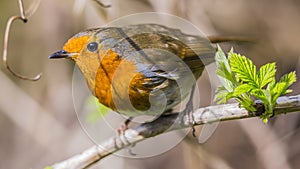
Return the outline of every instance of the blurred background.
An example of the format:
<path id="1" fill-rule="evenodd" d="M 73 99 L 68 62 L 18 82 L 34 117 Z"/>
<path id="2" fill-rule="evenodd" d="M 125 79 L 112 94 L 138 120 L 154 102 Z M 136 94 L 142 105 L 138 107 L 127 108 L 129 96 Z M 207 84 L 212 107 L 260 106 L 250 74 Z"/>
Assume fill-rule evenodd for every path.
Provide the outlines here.
<path id="1" fill-rule="evenodd" d="M 63 160 L 88 148 L 93 144 L 81 128 L 76 116 L 72 99 L 72 76 L 74 64 L 70 61 L 65 60 L 57 61 L 49 60 L 48 55 L 60 49 L 69 37 L 83 29 L 102 26 L 120 17 L 139 12 L 163 12 L 181 17 L 189 21 L 199 28 L 205 35 L 243 35 L 255 37 L 260 40 L 253 44 L 242 44 L 238 43 L 222 44 L 222 48 L 227 51 L 233 46 L 236 51 L 252 59 L 257 66 L 270 62 L 277 62 L 278 77 L 295 69 L 299 78 L 300 52 L 300 1 L 290 0 L 249 1 L 245 0 L 163 0 L 103 0 L 103 4 L 111 4 L 112 8 L 104 9 L 91 0 L 41 0 L 39 7 L 26 25 L 21 21 L 16 21 L 12 27 L 9 41 L 8 62 L 13 70 L 24 75 L 34 75 L 42 72 L 43 76 L 38 82 L 25 81 L 12 76 L 1 64 L 0 82 L 0 168 L 16 169 L 21 168 L 41 168 Z M 294 113 L 273 118 L 265 125 L 257 118 L 222 122 L 209 140 L 203 144 L 198 144 L 197 139 L 189 136 L 171 150 L 155 157 L 140 159 L 124 158 L 112 155 L 91 168 L 139 169 L 156 168 L 193 168 L 216 169 L 250 169 L 254 168 L 269 169 L 297 169 L 300 165 L 300 113 Z M 0 39 L 4 38 L 5 25 L 9 17 L 19 13 L 17 0 L 0 0 Z M 199 83 L 203 87 L 201 105 L 206 106 L 211 104 L 211 100 L 204 100 L 205 96 L 210 96 L 208 77 L 207 73 L 202 76 Z M 293 91 L 292 95 L 299 94 L 300 86 L 299 81 L 292 86 Z M 38 0 L 24 0 L 26 9 Z M 0 40 L 0 49 L 3 50 L 3 41 Z"/>

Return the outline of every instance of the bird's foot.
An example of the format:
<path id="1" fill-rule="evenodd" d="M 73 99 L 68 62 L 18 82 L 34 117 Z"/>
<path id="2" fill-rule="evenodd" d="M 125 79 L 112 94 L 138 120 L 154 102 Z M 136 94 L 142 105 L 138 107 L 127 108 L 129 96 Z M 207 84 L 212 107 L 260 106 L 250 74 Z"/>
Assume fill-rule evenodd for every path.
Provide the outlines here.
<path id="1" fill-rule="evenodd" d="M 119 135 L 124 134 L 124 133 L 128 128 L 129 123 L 132 121 L 133 117 L 130 117 L 124 121 L 117 130 L 117 132 Z"/>

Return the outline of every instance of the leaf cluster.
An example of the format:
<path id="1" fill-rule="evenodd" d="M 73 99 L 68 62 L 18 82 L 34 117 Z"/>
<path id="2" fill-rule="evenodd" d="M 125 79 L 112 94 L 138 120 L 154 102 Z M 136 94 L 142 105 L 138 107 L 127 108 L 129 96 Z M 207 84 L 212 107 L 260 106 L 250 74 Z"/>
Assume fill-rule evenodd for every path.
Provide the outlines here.
<path id="1" fill-rule="evenodd" d="M 276 67 L 276 63 L 268 63 L 262 66 L 258 70 L 251 60 L 241 55 L 236 53 L 231 50 L 228 54 L 228 59 L 222 50 L 218 45 L 218 50 L 215 57 L 217 66 L 217 74 L 221 82 L 222 86 L 217 88 L 217 93 L 214 99 L 219 103 L 224 103 L 232 98 L 238 101 L 242 107 L 252 112 L 256 111 L 254 104 L 254 100 L 257 99 L 261 100 L 264 104 L 265 108 L 265 112 L 261 116 L 265 124 L 268 120 L 268 118 L 272 117 L 277 98 L 280 96 L 292 92 L 287 88 L 296 81 L 296 75 L 295 71 L 289 73 L 282 76 L 277 83 L 275 79 Z"/>

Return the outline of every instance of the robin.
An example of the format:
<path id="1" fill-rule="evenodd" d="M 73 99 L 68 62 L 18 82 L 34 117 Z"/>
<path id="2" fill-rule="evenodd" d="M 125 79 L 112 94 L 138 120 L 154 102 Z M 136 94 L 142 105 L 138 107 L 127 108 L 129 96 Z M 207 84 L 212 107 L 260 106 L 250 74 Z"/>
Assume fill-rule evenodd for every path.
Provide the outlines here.
<path id="1" fill-rule="evenodd" d="M 140 24 L 121 27 L 106 27 L 86 30 L 75 35 L 69 39 L 61 50 L 49 56 L 50 59 L 65 58 L 75 61 L 85 78 L 88 86 L 93 95 L 98 98 L 100 103 L 121 114 L 131 117 L 142 115 L 147 115 L 158 116 L 166 112 L 169 112 L 177 105 L 187 97 L 195 84 L 196 80 L 200 77 L 206 65 L 213 62 L 216 50 L 208 39 L 198 36 L 190 35 L 183 33 L 179 30 L 156 24 Z M 214 39 L 215 42 L 219 40 Z"/>

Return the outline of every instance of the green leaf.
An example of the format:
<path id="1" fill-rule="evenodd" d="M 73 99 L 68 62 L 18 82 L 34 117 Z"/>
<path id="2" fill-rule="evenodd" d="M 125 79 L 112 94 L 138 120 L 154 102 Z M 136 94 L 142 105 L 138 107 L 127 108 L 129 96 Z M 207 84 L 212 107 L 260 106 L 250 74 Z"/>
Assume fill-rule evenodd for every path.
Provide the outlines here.
<path id="1" fill-rule="evenodd" d="M 239 96 L 244 93 L 248 93 L 252 90 L 254 89 L 252 85 L 246 84 L 243 84 L 239 85 L 239 86 L 235 88 L 234 92 L 234 96 Z"/>
<path id="2" fill-rule="evenodd" d="M 284 93 L 285 93 L 287 85 L 287 83 L 285 82 L 279 82 L 277 83 L 276 83 L 274 87 L 271 91 L 272 99 L 272 103 L 276 102 L 277 98 Z"/>
<path id="3" fill-rule="evenodd" d="M 225 99 L 227 100 L 225 101 L 227 101 L 232 98 L 234 98 L 233 92 L 228 92 Z"/>
<path id="4" fill-rule="evenodd" d="M 275 77 L 276 76 L 274 76 L 272 81 L 268 84 L 266 90 L 271 91 L 272 87 L 273 89 L 276 83 L 275 78 Z"/>
<path id="5" fill-rule="evenodd" d="M 222 87 L 218 87 L 216 91 L 216 95 L 215 96 L 214 101 L 218 103 L 216 104 L 226 103 L 227 99 L 226 101 L 226 97 L 228 93 L 228 92 L 225 88 L 224 86 L 220 86 Z"/>
<path id="6" fill-rule="evenodd" d="M 216 63 L 218 68 L 221 68 L 221 66 L 223 70 L 229 70 L 227 71 L 231 73 L 231 69 L 227 58 L 225 54 L 222 49 L 221 49 L 219 45 L 217 45 L 218 50 L 217 51 L 215 57 Z M 224 65 L 221 65 L 222 64 Z"/>
<path id="7" fill-rule="evenodd" d="M 288 87 L 296 81 L 296 75 L 295 71 L 294 71 L 287 74 L 286 74 L 280 78 L 279 82 L 275 84 L 271 90 L 272 99 L 272 103 L 276 104 L 275 103 L 278 97 L 284 94 L 290 93 L 293 90 L 287 90 Z"/>
<path id="8" fill-rule="evenodd" d="M 221 80 L 222 85 L 225 86 L 226 89 L 230 91 L 232 91 L 234 87 L 234 83 L 236 83 L 236 81 L 234 75 L 231 70 L 227 59 L 225 54 L 220 47 L 221 46 L 218 46 L 218 50 L 215 56 L 217 68 L 216 72 L 219 77 Z"/>
<path id="9" fill-rule="evenodd" d="M 270 63 L 263 65 L 259 70 L 258 74 L 259 82 L 259 88 L 261 88 L 268 84 L 269 83 L 273 81 L 275 81 L 275 76 L 276 70 L 275 63 Z"/>
<path id="10" fill-rule="evenodd" d="M 266 97 L 264 98 L 267 100 L 263 100 L 265 107 L 265 114 L 272 114 L 273 112 L 274 106 L 275 108 L 275 103 L 272 101 L 273 97 L 273 96 L 270 90 L 263 90 Z"/>
<path id="11" fill-rule="evenodd" d="M 287 83 L 287 87 L 288 87 L 295 82 L 296 82 L 296 72 L 294 71 L 292 72 L 291 72 L 287 74 L 284 75 L 284 77 L 283 75 L 279 81 L 280 82 L 286 82 Z"/>
<path id="12" fill-rule="evenodd" d="M 219 78 L 221 83 L 225 88 L 228 92 L 233 92 L 237 85 L 236 85 L 230 81 L 224 78 L 220 77 Z"/>
<path id="13" fill-rule="evenodd" d="M 292 92 L 294 90 L 288 89 L 282 94 L 287 94 Z"/>
<path id="14" fill-rule="evenodd" d="M 250 94 L 257 98 L 258 99 L 264 102 L 265 104 L 269 102 L 268 101 L 266 94 L 265 96 L 265 93 L 263 89 L 254 89 L 252 90 L 251 90 Z"/>
<path id="15" fill-rule="evenodd" d="M 241 105 L 243 107 L 247 110 L 252 112 L 257 110 L 253 107 L 253 103 L 254 103 L 250 98 L 248 95 L 244 95 L 243 97 L 236 97 L 236 99 Z"/>
<path id="16" fill-rule="evenodd" d="M 235 54 L 237 53 L 230 52 L 229 55 L 229 62 L 233 72 L 236 73 L 237 77 L 238 78 L 243 82 L 257 87 L 257 88 L 259 87 L 256 66 L 252 63 L 253 62 L 244 56 L 239 55 L 241 54 Z"/>
<path id="17" fill-rule="evenodd" d="M 236 82 L 236 81 L 233 74 L 231 73 L 233 72 L 229 72 L 231 71 L 225 68 L 226 67 L 224 63 L 220 63 L 220 68 L 219 66 L 216 72 L 217 74 L 218 75 L 226 79 L 227 80 L 231 81 L 232 83 Z"/>
<path id="18" fill-rule="evenodd" d="M 264 123 L 267 123 L 269 118 L 272 117 L 273 113 L 276 103 L 278 97 L 284 94 L 290 93 L 292 90 L 288 89 L 289 86 L 296 81 L 296 72 L 291 72 L 281 77 L 281 78 L 277 84 L 275 79 L 276 67 L 276 63 L 269 63 L 264 65 L 260 67 L 259 71 L 256 70 L 256 66 L 252 62 L 252 61 L 244 56 L 234 53 L 232 49 L 229 53 L 229 57 L 227 60 L 226 56 L 220 47 L 218 45 L 218 51 L 216 54 L 217 68 L 216 72 L 221 82 L 222 86 L 217 89 L 215 99 L 220 103 L 224 103 L 229 99 L 233 98 L 240 103 L 240 105 L 249 111 L 256 111 L 254 104 L 254 98 L 259 99 L 264 103 L 265 108 L 265 112 L 261 116 Z"/>

